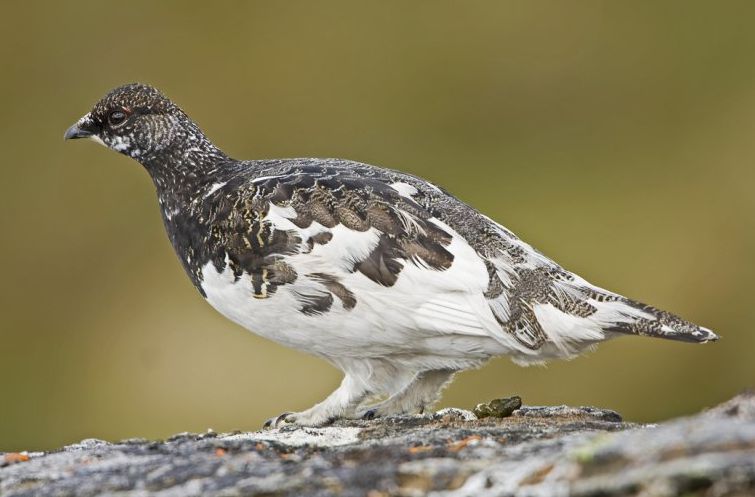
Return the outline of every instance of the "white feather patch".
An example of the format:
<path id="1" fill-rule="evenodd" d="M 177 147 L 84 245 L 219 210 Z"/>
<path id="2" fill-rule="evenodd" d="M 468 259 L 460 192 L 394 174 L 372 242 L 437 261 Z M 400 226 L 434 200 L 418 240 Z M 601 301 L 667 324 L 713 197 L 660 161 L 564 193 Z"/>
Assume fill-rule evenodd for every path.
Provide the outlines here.
<path id="1" fill-rule="evenodd" d="M 271 202 L 267 205 L 269 210 L 268 219 L 271 220 L 276 225 L 275 219 L 277 218 L 292 219 L 297 217 L 297 214 L 295 210 L 292 206 L 279 206 Z M 297 231 L 301 228 L 295 227 Z M 293 226 L 293 223 L 289 223 Z"/>
<path id="2" fill-rule="evenodd" d="M 413 185 L 406 183 L 402 182 L 390 183 L 390 187 L 397 191 L 400 195 L 407 198 L 412 199 L 413 196 L 417 194 L 418 190 Z"/>
<path id="3" fill-rule="evenodd" d="M 206 198 L 227 184 L 227 182 L 222 182 L 218 183 L 214 183 L 210 188 L 203 196 L 203 198 Z"/>
<path id="4" fill-rule="evenodd" d="M 130 146 L 130 138 L 123 136 L 117 135 L 112 138 L 111 148 L 116 151 L 123 152 L 127 150 Z"/>
<path id="5" fill-rule="evenodd" d="M 374 228 L 361 232 L 353 230 L 342 225 L 337 225 L 330 229 L 333 236 L 328 243 L 321 245 L 315 245 L 311 253 L 313 257 L 318 258 L 322 265 L 319 271 L 330 272 L 334 266 L 344 271 L 350 272 L 353 268 L 355 262 L 365 260 L 379 243 L 380 232 Z"/>
<path id="6" fill-rule="evenodd" d="M 547 304 L 537 304 L 533 306 L 533 311 L 540 325 L 552 343 L 560 350 L 568 354 L 573 353 L 575 348 L 572 346 L 583 342 L 593 342 L 605 339 L 605 334 L 602 330 L 600 324 L 588 317 L 581 317 L 566 313 L 549 303 Z"/>
<path id="7" fill-rule="evenodd" d="M 416 311 L 416 320 L 419 327 L 424 330 L 445 333 L 455 333 L 482 336 L 488 335 L 487 330 L 481 325 L 477 313 L 465 305 L 465 301 L 457 296 L 450 294 L 443 298 L 436 298 L 421 305 Z M 454 296 L 457 300 L 451 300 Z"/>

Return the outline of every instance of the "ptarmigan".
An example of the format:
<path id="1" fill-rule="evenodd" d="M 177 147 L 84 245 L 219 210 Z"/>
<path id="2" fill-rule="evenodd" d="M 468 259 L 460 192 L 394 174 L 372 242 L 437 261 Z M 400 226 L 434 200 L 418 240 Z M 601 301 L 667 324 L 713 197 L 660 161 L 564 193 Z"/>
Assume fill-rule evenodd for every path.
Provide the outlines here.
<path id="1" fill-rule="evenodd" d="M 268 424 L 322 425 L 336 418 L 416 413 L 431 405 L 456 371 L 479 366 L 492 357 L 505 355 L 522 364 L 540 363 L 553 358 L 570 358 L 601 341 L 621 335 L 643 335 L 693 342 L 717 340 L 716 334 L 673 315 L 598 287 L 557 265 L 500 225 L 432 183 L 405 173 L 341 159 L 234 160 L 217 148 L 179 107 L 149 85 L 131 84 L 112 90 L 64 134 L 66 138 L 89 138 L 142 163 L 154 181 L 166 230 L 188 277 L 209 303 L 223 315 L 261 336 L 325 359 L 345 372 L 342 383 L 330 396 L 310 409 L 273 418 Z M 382 396 L 385 400 L 365 407 L 365 402 Z"/>

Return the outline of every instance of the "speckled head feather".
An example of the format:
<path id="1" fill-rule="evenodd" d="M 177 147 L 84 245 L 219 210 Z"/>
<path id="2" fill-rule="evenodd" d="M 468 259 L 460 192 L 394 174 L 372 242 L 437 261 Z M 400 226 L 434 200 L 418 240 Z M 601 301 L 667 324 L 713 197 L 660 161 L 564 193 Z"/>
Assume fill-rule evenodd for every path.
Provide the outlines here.
<path id="1" fill-rule="evenodd" d="M 123 108 L 129 109 L 134 112 L 140 112 L 144 114 L 166 114 L 179 108 L 157 89 L 149 85 L 141 83 L 131 83 L 116 88 L 112 90 L 96 104 L 93 110 L 94 114 L 104 115 L 107 112 L 114 109 Z"/>
<path id="2" fill-rule="evenodd" d="M 156 179 L 177 172 L 162 170 L 171 162 L 178 164 L 181 155 L 191 155 L 193 164 L 200 167 L 207 164 L 222 154 L 213 146 L 194 122 L 175 104 L 154 87 L 140 83 L 132 83 L 114 89 L 97 102 L 91 110 L 66 132 L 65 138 L 90 138 L 120 153 L 130 156 L 146 166 Z M 186 166 L 186 160 L 181 160 L 180 166 Z M 185 171 L 185 167 L 176 168 Z"/>

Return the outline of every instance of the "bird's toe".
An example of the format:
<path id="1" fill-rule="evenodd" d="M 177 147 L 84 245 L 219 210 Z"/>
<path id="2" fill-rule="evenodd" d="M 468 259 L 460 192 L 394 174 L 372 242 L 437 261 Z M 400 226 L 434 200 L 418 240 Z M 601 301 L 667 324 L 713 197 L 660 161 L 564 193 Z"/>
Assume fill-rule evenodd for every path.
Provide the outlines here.
<path id="1" fill-rule="evenodd" d="M 284 424 L 291 423 L 295 422 L 296 419 L 293 412 L 285 412 L 277 416 L 269 419 L 264 423 L 263 427 L 268 429 L 272 429 L 280 427 Z"/>

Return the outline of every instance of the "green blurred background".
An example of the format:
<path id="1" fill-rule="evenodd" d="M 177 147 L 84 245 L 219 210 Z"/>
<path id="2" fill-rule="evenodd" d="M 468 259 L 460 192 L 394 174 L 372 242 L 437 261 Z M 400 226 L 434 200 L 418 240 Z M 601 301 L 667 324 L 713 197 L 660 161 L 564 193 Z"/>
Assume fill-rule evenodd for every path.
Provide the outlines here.
<path id="1" fill-rule="evenodd" d="M 113 86 L 137 80 L 159 86 L 197 120 L 215 142 L 236 158 L 311 156 L 344 157 L 408 171 L 429 178 L 502 223 L 554 259 L 597 284 L 679 313 L 722 334 L 720 343 L 700 346 L 634 337 L 612 341 L 586 357 L 541 368 L 520 368 L 503 359 L 459 376 L 440 404 L 469 407 L 499 395 L 520 394 L 527 403 L 591 404 L 617 409 L 630 420 L 651 421 L 698 411 L 755 384 L 755 335 L 752 331 L 755 233 L 755 2 L 422 2 L 130 2 L 5 2 L 0 22 L 2 179 L 0 183 L 0 255 L 5 264 L 0 295 L 0 450 L 43 449 L 85 438 L 163 437 L 181 431 L 257 429 L 266 417 L 311 406 L 338 385 L 339 373 L 323 362 L 263 340 L 222 318 L 201 299 L 185 276 L 164 234 L 151 182 L 138 163 L 89 143 L 63 143 L 62 132 Z"/>

